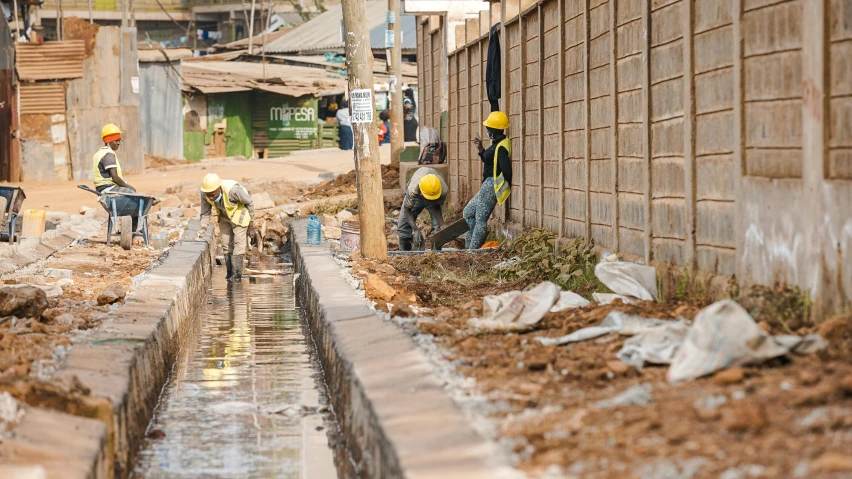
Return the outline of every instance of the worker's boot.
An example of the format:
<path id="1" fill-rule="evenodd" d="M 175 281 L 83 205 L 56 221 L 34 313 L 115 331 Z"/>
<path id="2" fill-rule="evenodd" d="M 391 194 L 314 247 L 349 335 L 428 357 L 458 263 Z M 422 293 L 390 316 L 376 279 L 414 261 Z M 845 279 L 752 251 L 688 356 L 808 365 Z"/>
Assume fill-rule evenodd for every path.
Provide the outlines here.
<path id="1" fill-rule="evenodd" d="M 410 238 L 400 238 L 399 241 L 399 250 L 402 251 L 411 251 L 412 249 L 412 239 Z"/>
<path id="2" fill-rule="evenodd" d="M 228 254 L 226 255 L 225 255 L 226 275 L 225 279 L 228 280 L 232 278 L 233 276 L 232 255 Z"/>
<path id="3" fill-rule="evenodd" d="M 231 279 L 235 281 L 241 281 L 242 279 L 243 265 L 243 261 L 244 255 L 232 255 L 232 267 L 233 273 Z"/>

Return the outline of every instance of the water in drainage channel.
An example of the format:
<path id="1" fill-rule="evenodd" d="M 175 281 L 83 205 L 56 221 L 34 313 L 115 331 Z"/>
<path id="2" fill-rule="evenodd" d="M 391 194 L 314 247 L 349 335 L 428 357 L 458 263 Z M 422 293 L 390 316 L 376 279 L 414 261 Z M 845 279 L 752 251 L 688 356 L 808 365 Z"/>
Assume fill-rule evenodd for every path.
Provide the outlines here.
<path id="1" fill-rule="evenodd" d="M 276 276 L 261 283 L 226 284 L 221 268 L 216 268 L 212 289 L 184 341 L 176 363 L 161 396 L 131 476 L 137 478 L 314 478 L 355 477 L 333 416 L 330 412 L 321 373 L 296 302 L 292 275 Z M 263 269 L 275 268 L 274 263 L 257 264 Z"/>

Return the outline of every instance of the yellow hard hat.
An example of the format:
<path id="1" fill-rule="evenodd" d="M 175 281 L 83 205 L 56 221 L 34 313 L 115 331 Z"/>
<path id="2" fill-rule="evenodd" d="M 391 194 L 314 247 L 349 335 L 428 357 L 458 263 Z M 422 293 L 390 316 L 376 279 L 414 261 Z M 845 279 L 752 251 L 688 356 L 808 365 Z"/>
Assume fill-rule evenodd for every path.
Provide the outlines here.
<path id="1" fill-rule="evenodd" d="M 205 193 L 213 192 L 221 186 L 222 182 L 221 178 L 217 174 L 213 173 L 209 173 L 202 179 L 201 191 Z"/>
<path id="2" fill-rule="evenodd" d="M 495 129 L 503 130 L 509 127 L 509 123 L 508 116 L 504 113 L 500 111 L 493 111 L 483 123 L 484 126 L 489 127 Z"/>
<path id="3" fill-rule="evenodd" d="M 122 134 L 122 131 L 114 124 L 110 123 L 105 125 L 102 129 L 101 133 L 101 137 L 104 138 L 108 136 L 118 134 Z"/>
<path id="4" fill-rule="evenodd" d="M 440 179 L 436 174 L 428 174 L 419 180 L 419 189 L 426 200 L 436 200 L 442 195 L 442 187 Z"/>

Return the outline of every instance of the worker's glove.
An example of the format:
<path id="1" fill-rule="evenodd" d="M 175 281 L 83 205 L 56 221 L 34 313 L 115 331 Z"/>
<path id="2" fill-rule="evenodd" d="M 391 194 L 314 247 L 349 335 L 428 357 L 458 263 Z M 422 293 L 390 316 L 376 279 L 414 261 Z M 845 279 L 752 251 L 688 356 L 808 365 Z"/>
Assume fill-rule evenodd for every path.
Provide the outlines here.
<path id="1" fill-rule="evenodd" d="M 199 229 L 198 234 L 198 238 L 201 239 L 205 236 L 207 229 L 206 227 L 203 227 Z"/>

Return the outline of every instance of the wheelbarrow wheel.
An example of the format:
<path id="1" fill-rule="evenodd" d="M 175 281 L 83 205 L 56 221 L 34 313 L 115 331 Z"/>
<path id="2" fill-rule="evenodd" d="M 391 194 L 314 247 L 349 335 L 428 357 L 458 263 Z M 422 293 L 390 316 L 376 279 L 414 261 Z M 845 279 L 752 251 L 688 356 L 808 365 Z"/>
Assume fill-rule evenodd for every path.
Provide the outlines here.
<path id="1" fill-rule="evenodd" d="M 132 246 L 133 233 L 132 222 L 132 216 L 121 216 L 120 219 L 120 243 L 121 247 L 125 250 L 130 250 Z"/>

